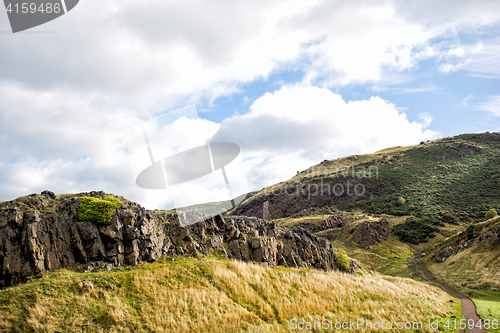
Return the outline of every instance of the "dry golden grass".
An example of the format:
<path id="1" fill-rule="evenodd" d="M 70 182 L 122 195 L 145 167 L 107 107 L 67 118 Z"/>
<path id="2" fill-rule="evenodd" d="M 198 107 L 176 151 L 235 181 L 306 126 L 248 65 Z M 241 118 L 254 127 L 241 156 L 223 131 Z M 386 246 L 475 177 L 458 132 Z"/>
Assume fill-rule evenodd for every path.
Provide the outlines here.
<path id="1" fill-rule="evenodd" d="M 280 267 L 272 268 L 254 264 L 210 258 L 191 259 L 178 257 L 175 261 L 163 261 L 151 264 L 143 264 L 132 270 L 91 273 L 78 273 L 62 270 L 47 273 L 42 279 L 0 291 L 0 331 L 19 332 L 123 332 L 282 332 L 293 331 L 289 323 L 291 319 L 314 321 L 330 319 L 336 322 L 363 319 L 397 322 L 414 321 L 427 322 L 428 319 L 444 317 L 449 296 L 437 288 L 411 280 L 366 273 L 352 274 L 293 269 Z M 92 281 L 95 288 L 81 295 L 79 283 L 84 280 Z"/>
<path id="2" fill-rule="evenodd" d="M 314 215 L 312 216 L 308 216 L 297 218 L 288 218 L 274 219 L 273 221 L 282 226 L 291 227 L 293 227 L 301 223 L 308 223 L 312 224 L 319 223 L 323 222 L 326 219 L 330 217 L 330 215 Z"/>
<path id="3" fill-rule="evenodd" d="M 463 251 L 450 258 L 443 263 L 438 263 L 431 260 L 427 266 L 428 270 L 434 275 L 436 279 L 452 287 L 472 296 L 477 295 L 476 291 L 487 291 L 500 292 L 500 246 L 495 248 L 481 249 L 476 247 L 469 249 Z M 463 282 L 467 284 L 466 287 L 462 286 Z"/>
<path id="4" fill-rule="evenodd" d="M 434 275 L 436 279 L 468 295 L 481 295 L 481 291 L 500 294 L 500 246 L 492 244 L 490 237 L 479 243 L 476 237 L 473 241 L 471 246 L 449 258 L 444 263 L 439 263 L 430 258 L 427 261 L 428 270 Z M 500 216 L 492 219 L 479 223 L 473 225 L 476 231 L 485 234 L 498 228 L 500 224 Z M 454 244 L 458 241 L 465 241 L 467 236 L 466 233 L 458 233 L 444 240 L 435 246 L 437 250 Z"/>

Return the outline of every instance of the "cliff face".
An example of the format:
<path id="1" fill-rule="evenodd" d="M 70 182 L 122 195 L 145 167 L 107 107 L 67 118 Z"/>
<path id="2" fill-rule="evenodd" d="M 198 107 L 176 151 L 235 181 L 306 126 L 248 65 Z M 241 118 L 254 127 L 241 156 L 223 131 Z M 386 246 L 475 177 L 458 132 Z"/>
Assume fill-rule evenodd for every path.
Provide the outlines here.
<path id="1" fill-rule="evenodd" d="M 326 239 L 314 235 L 308 230 L 301 227 L 290 229 L 257 218 L 236 216 L 224 218 L 220 216 L 211 217 L 202 222 L 182 228 L 176 215 L 162 211 L 150 211 L 121 197 L 115 197 L 122 202 L 121 208 L 116 211 L 109 226 L 96 224 L 88 221 L 78 221 L 79 197 L 86 196 L 105 198 L 105 192 L 95 192 L 57 196 L 47 190 L 40 195 L 32 195 L 11 201 L 0 203 L 0 287 L 22 282 L 43 271 L 65 267 L 72 267 L 77 263 L 85 263 L 99 261 L 107 262 L 116 266 L 127 265 L 135 265 L 140 261 L 155 261 L 164 256 L 182 255 L 189 256 L 216 254 L 240 260 L 258 262 L 267 264 L 328 270 L 336 269 L 336 251 Z"/>

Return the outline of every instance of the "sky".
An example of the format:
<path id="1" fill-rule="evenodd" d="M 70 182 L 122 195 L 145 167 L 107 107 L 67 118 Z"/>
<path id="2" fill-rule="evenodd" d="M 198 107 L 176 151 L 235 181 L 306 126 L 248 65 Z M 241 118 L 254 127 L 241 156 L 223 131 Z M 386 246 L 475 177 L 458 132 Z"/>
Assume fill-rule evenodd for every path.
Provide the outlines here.
<path id="1" fill-rule="evenodd" d="M 55 20 L 22 32 L 12 33 L 5 9 L 0 7 L 0 200 L 10 200 L 27 194 L 50 190 L 56 193 L 73 193 L 96 190 L 122 195 L 148 208 L 170 208 L 181 203 L 219 200 L 228 194 L 229 189 L 220 188 L 197 191 L 189 184 L 164 191 L 142 189 L 134 182 L 141 168 L 151 164 L 147 156 L 137 157 L 132 153 L 131 138 L 143 124 L 153 124 L 150 134 L 156 160 L 214 141 L 237 143 L 242 152 L 227 170 L 233 197 L 245 190 L 256 190 L 290 178 L 296 173 L 322 161 L 350 155 L 371 153 L 384 148 L 416 144 L 423 141 L 466 133 L 497 132 L 500 124 L 500 1 L 427 0 L 369 1 L 305 1 L 245 0 L 183 1 L 81 0 L 73 10 Z M 186 107 L 195 112 L 161 125 L 158 117 Z M 203 185 L 223 182 L 220 172 L 201 181 Z"/>

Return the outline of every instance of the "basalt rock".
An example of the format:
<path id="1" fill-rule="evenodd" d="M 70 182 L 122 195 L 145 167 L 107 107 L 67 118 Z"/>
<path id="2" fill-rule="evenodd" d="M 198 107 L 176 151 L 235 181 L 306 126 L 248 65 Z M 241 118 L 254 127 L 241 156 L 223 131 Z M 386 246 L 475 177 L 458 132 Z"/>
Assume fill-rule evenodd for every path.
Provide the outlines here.
<path id="1" fill-rule="evenodd" d="M 339 228 L 343 227 L 346 223 L 342 218 L 336 215 L 332 215 L 320 222 L 302 222 L 299 224 L 301 227 L 309 229 L 315 233 L 325 230 L 335 228 Z"/>
<path id="2" fill-rule="evenodd" d="M 500 226 L 497 222 L 492 225 L 487 225 L 483 227 L 477 224 L 475 228 L 471 224 L 467 230 L 459 234 L 459 237 L 452 243 L 442 246 L 434 248 L 431 257 L 440 262 L 443 262 L 463 251 L 469 248 L 482 245 L 488 248 L 500 246 Z"/>
<path id="3" fill-rule="evenodd" d="M 382 218 L 381 220 L 377 221 L 368 221 L 362 222 L 352 229 L 352 239 L 360 246 L 366 248 L 379 243 L 386 239 L 389 234 L 389 225 L 386 219 Z"/>
<path id="4" fill-rule="evenodd" d="M 66 267 L 74 267 L 88 271 L 98 266 L 108 269 L 125 265 L 136 265 L 141 261 L 153 262 L 163 257 L 176 255 L 191 256 L 218 254 L 226 257 L 245 261 L 262 263 L 269 266 L 280 265 L 289 267 L 314 268 L 325 270 L 336 270 L 336 251 L 328 240 L 314 235 L 310 230 L 300 227 L 290 229 L 258 218 L 238 216 L 225 217 L 219 216 L 208 217 L 203 221 L 184 228 L 175 213 L 148 210 L 122 197 L 113 196 L 122 202 L 121 208 L 116 211 L 110 225 L 100 225 L 93 222 L 78 220 L 79 197 L 88 196 L 102 199 L 107 196 L 104 192 L 93 192 L 58 196 L 45 190 L 41 195 L 32 195 L 0 203 L 0 288 L 25 281 L 44 271 Z"/>

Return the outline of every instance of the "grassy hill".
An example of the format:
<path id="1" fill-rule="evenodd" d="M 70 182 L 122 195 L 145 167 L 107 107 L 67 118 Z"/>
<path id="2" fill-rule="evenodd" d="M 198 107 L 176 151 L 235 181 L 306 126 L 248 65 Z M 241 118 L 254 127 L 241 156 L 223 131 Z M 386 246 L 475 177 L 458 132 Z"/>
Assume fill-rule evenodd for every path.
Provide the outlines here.
<path id="1" fill-rule="evenodd" d="M 290 322 L 320 322 L 324 319 L 339 322 L 361 319 L 373 321 L 414 322 L 432 319 L 461 318 L 459 303 L 441 290 L 422 281 L 421 275 L 408 260 L 418 253 L 430 253 L 425 262 L 428 269 L 437 279 L 473 299 L 482 318 L 500 319 L 500 217 L 484 221 L 484 214 L 491 208 L 500 209 L 500 133 L 462 135 L 406 147 L 394 147 L 371 154 L 326 161 L 301 172 L 291 179 L 262 190 L 238 205 L 230 214 L 262 217 L 262 205 L 268 200 L 273 221 L 282 226 L 307 228 L 331 241 L 335 248 L 343 250 L 362 265 L 362 269 L 353 274 L 257 265 L 201 255 L 197 258 L 169 257 L 154 263 L 142 263 L 137 267 L 117 267 L 109 272 L 80 273 L 66 269 L 51 271 L 27 283 L 0 290 L 0 331 L 29 332 L 184 332 L 189 331 L 212 332 L 278 332 L 295 331 Z M 333 194 L 321 193 L 318 188 L 326 184 L 351 186 L 351 193 Z M 356 185 L 364 190 L 362 194 L 352 194 Z M 214 208 L 225 203 L 214 203 Z M 423 331 L 430 331 L 424 324 Z"/>
<path id="2" fill-rule="evenodd" d="M 325 320 L 336 322 L 363 319 L 373 321 L 410 322 L 421 321 L 427 323 L 428 319 L 459 316 L 460 309 L 446 293 L 435 287 L 408 279 L 384 276 L 377 273 L 361 272 L 354 274 L 270 267 L 233 261 L 222 260 L 211 257 L 189 258 L 176 257 L 174 261 L 165 259 L 151 264 L 144 263 L 133 269 L 121 269 L 108 272 L 78 273 L 65 269 L 48 272 L 42 278 L 0 291 L 0 330 L 24 332 L 195 332 L 277 332 L 294 331 L 290 320 L 309 322 Z M 355 331 L 364 332 L 369 330 L 360 329 Z M 429 331 L 424 324 L 424 331 Z"/>
<path id="3" fill-rule="evenodd" d="M 432 255 L 426 259 L 426 268 L 434 275 L 437 280 L 446 284 L 465 295 L 470 296 L 478 308 L 479 315 L 483 318 L 500 319 L 500 216 L 483 222 L 471 225 L 465 230 L 450 237 L 437 244 L 432 251 Z M 500 332 L 500 329 L 491 331 Z"/>
<path id="4" fill-rule="evenodd" d="M 335 247 L 346 251 L 349 256 L 355 259 L 367 268 L 371 268 L 382 274 L 404 277 L 424 281 L 419 271 L 412 265 L 407 265 L 406 261 L 419 253 L 425 252 L 430 253 L 435 245 L 456 234 L 465 230 L 467 225 L 446 224 L 434 237 L 426 242 L 415 244 L 402 242 L 392 230 L 397 226 L 405 223 L 407 217 L 402 217 L 385 215 L 381 216 L 368 215 L 359 211 L 345 214 L 342 219 L 344 224 L 333 228 L 329 228 L 316 232 L 317 236 L 328 237 Z M 375 224 L 383 218 L 387 222 L 387 236 L 379 241 L 374 241 L 368 245 L 360 243 L 356 236 L 358 227 L 364 224 Z M 301 225 L 315 229 L 315 224 L 319 226 L 330 216 L 326 215 L 310 215 L 296 218 L 283 218 L 273 220 L 278 224 L 291 227 Z M 362 233 L 360 236 L 366 240 L 370 239 L 370 230 L 361 229 Z"/>
<path id="5" fill-rule="evenodd" d="M 271 216 L 276 219 L 290 216 L 306 208 L 315 207 L 334 206 L 347 211 L 362 211 L 366 213 L 413 217 L 406 224 L 399 227 L 398 234 L 401 239 L 414 240 L 418 243 L 425 240 L 429 236 L 433 237 L 444 225 L 481 220 L 490 208 L 500 209 L 500 133 L 486 133 L 484 134 L 466 134 L 454 137 L 441 139 L 414 146 L 389 148 L 372 154 L 347 157 L 331 161 L 325 161 L 302 172 L 289 180 L 264 189 L 235 208 L 230 214 L 262 217 L 262 207 L 264 202 L 268 200 Z"/>

